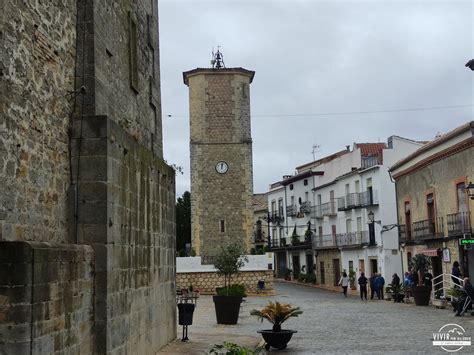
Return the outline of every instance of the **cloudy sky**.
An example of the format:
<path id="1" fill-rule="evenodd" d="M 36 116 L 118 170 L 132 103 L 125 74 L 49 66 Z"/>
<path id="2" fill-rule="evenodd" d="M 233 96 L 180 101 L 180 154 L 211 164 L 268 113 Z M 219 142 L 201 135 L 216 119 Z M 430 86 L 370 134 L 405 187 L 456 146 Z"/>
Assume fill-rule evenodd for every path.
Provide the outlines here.
<path id="1" fill-rule="evenodd" d="M 313 145 L 320 145 L 316 158 L 328 155 L 354 142 L 384 142 L 391 134 L 418 140 L 427 140 L 474 119 L 473 107 L 474 74 L 463 65 L 474 56 L 474 6 L 472 1 L 443 1 L 385 0 L 369 1 L 227 0 L 201 1 L 159 0 L 161 77 L 163 117 L 164 153 L 166 161 L 183 167 L 185 174 L 177 176 L 177 197 L 190 188 L 188 90 L 182 80 L 182 72 L 199 67 L 209 67 L 212 49 L 221 46 L 226 67 L 243 67 L 256 72 L 251 88 L 251 105 L 255 192 L 266 192 L 269 184 L 293 172 L 295 167 L 313 160 Z"/>

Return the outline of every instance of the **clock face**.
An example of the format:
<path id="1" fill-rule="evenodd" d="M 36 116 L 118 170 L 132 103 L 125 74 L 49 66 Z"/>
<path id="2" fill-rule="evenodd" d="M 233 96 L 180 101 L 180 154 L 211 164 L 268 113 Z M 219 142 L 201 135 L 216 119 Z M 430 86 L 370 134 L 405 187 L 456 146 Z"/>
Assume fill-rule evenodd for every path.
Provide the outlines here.
<path id="1" fill-rule="evenodd" d="M 228 170 L 228 164 L 224 161 L 219 161 L 216 165 L 216 171 L 220 174 L 225 174 Z"/>

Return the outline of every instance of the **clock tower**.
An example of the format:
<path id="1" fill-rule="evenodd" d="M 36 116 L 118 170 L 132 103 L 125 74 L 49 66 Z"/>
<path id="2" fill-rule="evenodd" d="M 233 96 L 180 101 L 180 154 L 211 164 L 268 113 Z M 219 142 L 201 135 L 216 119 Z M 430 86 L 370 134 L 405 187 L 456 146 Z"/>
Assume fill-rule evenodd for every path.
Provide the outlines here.
<path id="1" fill-rule="evenodd" d="M 240 68 L 224 68 L 222 54 L 218 51 L 211 62 L 214 68 L 199 68 L 183 73 L 184 82 L 189 88 L 191 180 L 191 210 L 192 246 L 197 255 L 202 256 L 203 263 L 212 263 L 212 258 L 223 244 L 230 242 L 241 242 L 248 251 L 250 247 L 253 221 L 251 199 L 253 191 L 252 147 L 250 113 L 250 99 L 249 86 L 253 79 L 255 72 Z"/>

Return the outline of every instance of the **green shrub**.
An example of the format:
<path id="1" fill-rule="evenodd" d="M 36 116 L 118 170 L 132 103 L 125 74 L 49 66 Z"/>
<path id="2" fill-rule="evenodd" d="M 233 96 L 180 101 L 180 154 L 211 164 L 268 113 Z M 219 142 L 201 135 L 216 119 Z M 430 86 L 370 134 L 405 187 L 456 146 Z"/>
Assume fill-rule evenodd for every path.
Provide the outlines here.
<path id="1" fill-rule="evenodd" d="M 245 286 L 241 284 L 231 284 L 230 286 L 217 288 L 216 291 L 217 291 L 217 295 L 224 296 L 231 296 L 246 297 L 246 293 Z"/>
<path id="2" fill-rule="evenodd" d="M 250 348 L 240 346 L 236 344 L 228 342 L 224 342 L 223 344 L 214 344 L 212 348 L 209 350 L 209 354 L 216 355 L 224 354 L 227 355 L 257 355 L 263 353 L 263 347 L 258 347 L 254 350 Z"/>

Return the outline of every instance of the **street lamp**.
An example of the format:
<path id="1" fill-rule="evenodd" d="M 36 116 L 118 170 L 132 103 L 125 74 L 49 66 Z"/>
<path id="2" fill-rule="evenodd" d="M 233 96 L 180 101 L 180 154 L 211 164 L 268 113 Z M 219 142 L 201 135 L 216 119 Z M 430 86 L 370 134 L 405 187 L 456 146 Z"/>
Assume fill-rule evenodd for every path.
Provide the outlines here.
<path id="1" fill-rule="evenodd" d="M 467 194 L 470 199 L 474 200 L 474 183 L 470 182 L 469 183 L 465 189 Z M 474 60 L 471 60 L 473 63 L 474 61 Z M 474 67 L 474 62 L 473 64 Z"/>
<path id="2" fill-rule="evenodd" d="M 474 59 L 472 59 L 468 61 L 465 65 L 465 66 L 469 68 L 473 71 L 474 71 Z"/>

